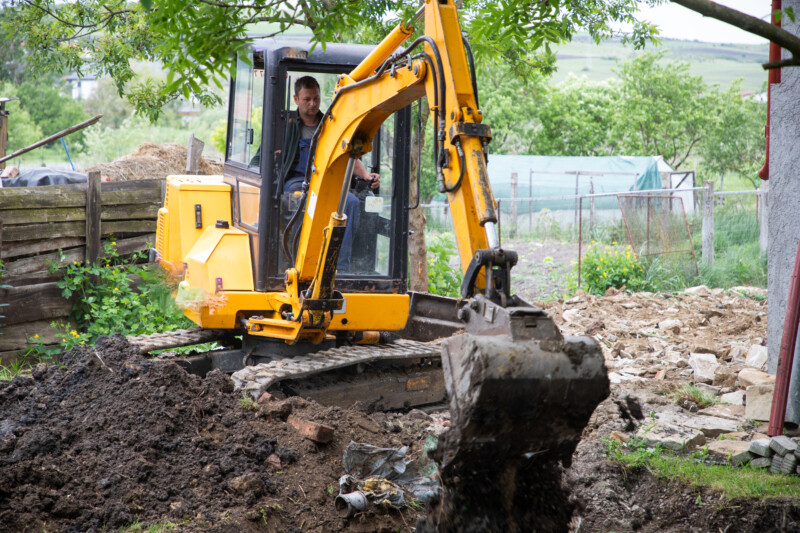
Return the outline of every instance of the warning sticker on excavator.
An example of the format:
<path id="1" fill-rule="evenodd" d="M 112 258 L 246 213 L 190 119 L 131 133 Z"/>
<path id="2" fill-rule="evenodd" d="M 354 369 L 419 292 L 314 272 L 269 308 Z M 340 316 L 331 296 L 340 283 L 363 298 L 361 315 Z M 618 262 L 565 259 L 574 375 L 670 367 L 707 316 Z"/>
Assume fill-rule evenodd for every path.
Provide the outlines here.
<path id="1" fill-rule="evenodd" d="M 311 191 L 308 202 L 307 213 L 310 218 L 313 219 L 316 205 L 317 197 L 313 190 Z"/>
<path id="2" fill-rule="evenodd" d="M 377 196 L 369 196 L 365 198 L 365 212 L 372 213 L 380 213 L 383 209 L 383 197 Z"/>

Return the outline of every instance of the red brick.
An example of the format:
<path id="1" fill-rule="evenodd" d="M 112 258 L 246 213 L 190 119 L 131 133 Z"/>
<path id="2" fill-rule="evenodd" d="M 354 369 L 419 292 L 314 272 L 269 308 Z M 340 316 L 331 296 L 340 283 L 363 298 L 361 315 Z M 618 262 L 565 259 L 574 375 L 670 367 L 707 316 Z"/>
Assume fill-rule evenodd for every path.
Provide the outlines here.
<path id="1" fill-rule="evenodd" d="M 302 419 L 296 416 L 290 416 L 287 422 L 303 436 L 317 443 L 327 443 L 331 441 L 334 434 L 334 430 L 332 427 L 322 424 Z"/>

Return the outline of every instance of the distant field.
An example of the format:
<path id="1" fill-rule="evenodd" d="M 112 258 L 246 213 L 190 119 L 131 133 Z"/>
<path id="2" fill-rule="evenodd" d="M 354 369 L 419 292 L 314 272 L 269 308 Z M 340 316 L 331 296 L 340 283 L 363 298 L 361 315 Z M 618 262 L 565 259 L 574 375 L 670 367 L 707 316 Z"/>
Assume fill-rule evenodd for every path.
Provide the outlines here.
<path id="1" fill-rule="evenodd" d="M 660 47 L 648 47 L 647 50 L 668 50 L 665 60 L 686 62 L 691 65 L 690 70 L 694 75 L 701 75 L 708 84 L 718 84 L 724 88 L 737 78 L 743 78 L 742 87 L 744 91 L 761 91 L 765 84 L 767 77 L 766 71 L 761 68 L 761 63 L 766 62 L 768 55 L 768 45 L 750 45 L 720 44 L 664 39 Z M 617 66 L 617 61 L 642 53 L 622 44 L 617 40 L 607 41 L 596 46 L 587 36 L 577 36 L 573 41 L 558 48 L 557 72 L 553 76 L 553 83 L 559 83 L 571 75 L 584 76 L 590 80 L 599 81 L 617 77 L 612 70 Z"/>

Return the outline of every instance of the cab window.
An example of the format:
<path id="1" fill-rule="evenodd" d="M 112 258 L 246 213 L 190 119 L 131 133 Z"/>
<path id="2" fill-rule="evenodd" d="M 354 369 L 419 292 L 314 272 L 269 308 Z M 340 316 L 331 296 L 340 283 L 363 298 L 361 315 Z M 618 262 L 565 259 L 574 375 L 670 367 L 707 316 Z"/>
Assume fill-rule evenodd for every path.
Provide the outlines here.
<path id="1" fill-rule="evenodd" d="M 231 128 L 228 144 L 228 160 L 258 169 L 260 162 L 261 129 L 263 112 L 264 69 L 263 56 L 259 51 L 254 54 L 251 51 L 249 56 L 237 58 L 237 62 Z"/>

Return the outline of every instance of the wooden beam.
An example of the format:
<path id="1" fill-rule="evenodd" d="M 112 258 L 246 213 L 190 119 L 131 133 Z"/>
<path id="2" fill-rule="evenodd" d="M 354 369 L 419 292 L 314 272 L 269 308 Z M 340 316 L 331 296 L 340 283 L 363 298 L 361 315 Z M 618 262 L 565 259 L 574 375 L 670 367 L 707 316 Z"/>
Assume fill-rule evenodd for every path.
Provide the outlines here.
<path id="1" fill-rule="evenodd" d="M 85 210 L 86 216 L 86 228 L 85 232 L 86 240 L 86 249 L 85 256 L 87 262 L 95 262 L 100 252 L 101 246 L 101 209 L 100 186 L 101 174 L 97 171 L 91 171 L 88 177 L 86 197 L 86 206 Z"/>
<path id="2" fill-rule="evenodd" d="M 104 115 L 100 114 L 88 120 L 73 126 L 39 141 L 29 146 L 19 150 L 7 156 L 0 157 L 0 163 L 28 152 L 34 149 L 49 143 L 62 137 L 80 130 L 97 122 Z"/>
<path id="3" fill-rule="evenodd" d="M 195 138 L 192 132 L 189 139 L 187 155 L 186 174 L 194 175 L 198 174 L 198 170 L 202 152 L 204 147 L 204 143 L 198 139 Z"/>

